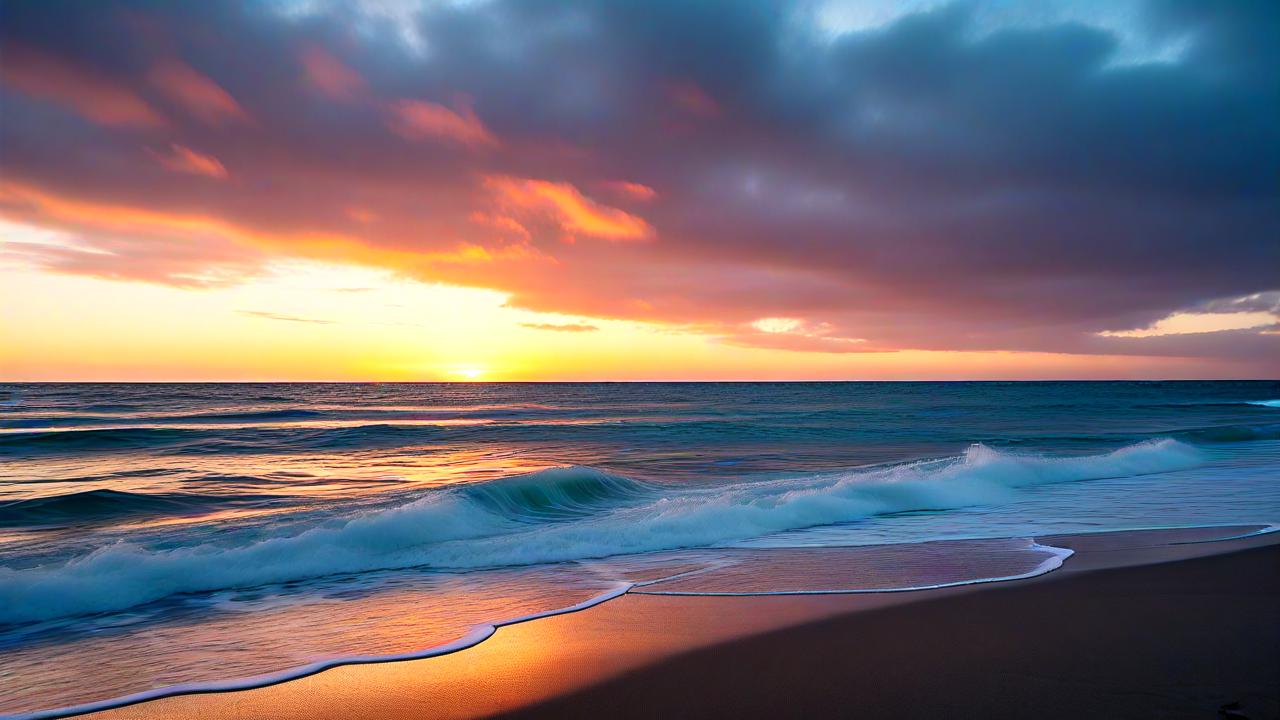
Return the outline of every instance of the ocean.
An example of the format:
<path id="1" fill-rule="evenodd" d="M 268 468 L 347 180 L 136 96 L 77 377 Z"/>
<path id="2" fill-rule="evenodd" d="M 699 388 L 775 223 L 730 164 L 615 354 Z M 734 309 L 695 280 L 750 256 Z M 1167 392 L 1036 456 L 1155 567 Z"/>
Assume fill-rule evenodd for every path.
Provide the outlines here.
<path id="1" fill-rule="evenodd" d="M 0 714 L 35 713 L 189 684 L 221 686 L 257 677 L 284 677 L 345 660 L 416 654 L 482 639 L 494 624 L 606 599 L 624 590 L 690 592 L 898 589 L 989 580 L 1051 569 L 1060 559 L 1028 538 L 1059 532 L 1280 522 L 1280 381 L 1223 382 L 371 384 L 0 384 Z M 977 545 L 924 542 L 988 538 Z"/>

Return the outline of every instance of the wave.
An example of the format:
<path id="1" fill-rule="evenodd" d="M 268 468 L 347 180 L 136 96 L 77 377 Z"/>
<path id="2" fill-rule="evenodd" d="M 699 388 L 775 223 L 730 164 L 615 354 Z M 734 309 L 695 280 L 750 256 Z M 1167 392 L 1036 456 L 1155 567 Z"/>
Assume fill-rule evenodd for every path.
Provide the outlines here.
<path id="1" fill-rule="evenodd" d="M 195 413 L 178 417 L 144 418 L 144 420 L 176 421 L 197 423 L 212 422 L 259 422 L 299 420 L 325 417 L 325 413 L 320 411 L 294 408 L 290 409 L 258 411 Z"/>
<path id="2" fill-rule="evenodd" d="M 1229 443 L 1280 440 L 1280 424 L 1268 424 L 1264 425 L 1230 425 L 1206 427 L 1178 432 L 1177 437 L 1193 442 L 1214 443 Z"/>
<path id="3" fill-rule="evenodd" d="M 1248 401 L 1244 404 L 1267 407 L 1276 408 L 1280 408 L 1280 399 L 1275 399 L 1271 400 Z"/>
<path id="4" fill-rule="evenodd" d="M 557 468 L 466 486 L 458 491 L 476 504 L 500 515 L 528 522 L 589 516 L 603 508 L 638 499 L 659 491 L 660 487 L 629 478 L 582 467 Z"/>
<path id="5" fill-rule="evenodd" d="M 128 516 L 193 514 L 206 511 L 215 506 L 236 505 L 257 502 L 271 498 L 271 496 L 255 495 L 221 496 L 180 493 L 157 494 L 135 493 L 103 489 L 0 503 L 0 527 L 40 526 L 91 521 Z"/>
<path id="6" fill-rule="evenodd" d="M 46 455 L 148 449 L 163 449 L 169 452 L 199 453 L 242 452 L 285 453 L 301 449 L 356 449 L 408 445 L 430 439 L 442 430 L 436 426 L 372 424 L 351 426 L 312 428 L 251 428 L 205 429 L 173 427 L 127 427 L 18 431 L 0 433 L 0 455 Z"/>
<path id="7" fill-rule="evenodd" d="M 0 455 L 17 454 L 71 453 L 102 450 L 138 449 L 190 438 L 194 431 L 169 428 L 102 428 L 65 431 L 51 430 L 0 433 Z"/>
<path id="8" fill-rule="evenodd" d="M 230 412 L 206 412 L 183 414 L 109 414 L 37 416 L 10 419 L 3 422 L 2 427 L 17 429 L 25 428 L 46 429 L 52 426 L 61 427 L 78 427 L 100 425 L 120 427 L 163 425 L 256 423 L 287 422 L 326 418 L 326 413 L 314 410 L 298 409 L 277 410 Z M 129 406 L 105 406 L 122 408 Z"/>
<path id="9" fill-rule="evenodd" d="M 482 484 L 438 490 L 398 506 L 371 511 L 292 534 L 286 529 L 241 546 L 204 545 L 174 549 L 151 549 L 125 544 L 108 546 L 63 564 L 24 569 L 0 568 L 0 625 L 121 610 L 175 595 L 294 582 L 334 575 L 416 567 L 454 569 L 536 564 L 730 543 L 780 531 L 852 521 L 876 515 L 997 503 L 1015 498 L 1022 487 L 1163 472 L 1195 466 L 1202 461 L 1196 449 L 1172 439 L 1143 442 L 1101 455 L 1059 458 L 1002 452 L 978 444 L 953 458 L 828 474 L 691 489 L 653 485 L 583 467 L 560 468 Z"/>

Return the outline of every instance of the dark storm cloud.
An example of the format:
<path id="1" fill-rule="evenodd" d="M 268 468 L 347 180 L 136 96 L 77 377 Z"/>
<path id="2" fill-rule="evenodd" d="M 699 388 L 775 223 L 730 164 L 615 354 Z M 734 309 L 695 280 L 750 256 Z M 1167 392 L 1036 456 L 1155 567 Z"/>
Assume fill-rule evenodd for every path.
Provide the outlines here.
<path id="1" fill-rule="evenodd" d="M 111 253 L 90 258 L 49 250 L 46 263 L 66 271 L 176 283 L 193 276 L 192 235 L 210 249 L 210 267 L 252 269 L 265 252 L 389 266 L 415 277 L 503 289 L 517 306 L 579 315 L 667 321 L 742 344 L 832 352 L 905 348 L 1018 350 L 1233 357 L 1276 371 L 1280 335 L 1240 331 L 1154 338 L 1099 337 L 1098 331 L 1143 328 L 1175 312 L 1249 312 L 1259 302 L 1235 300 L 1280 288 L 1280 5 L 1270 2 L 1150 2 L 1125 32 L 1176 49 L 1169 58 L 1131 58 L 1117 30 L 1078 22 L 978 27 L 976 5 L 956 3 L 838 36 L 816 25 L 814 5 L 765 2 L 498 2 L 425 4 L 407 31 L 351 2 L 303 9 L 259 3 L 6 3 L 1 6 L 4 180 L 0 208 L 12 218 L 67 230 Z M 804 333 L 761 333 L 748 325 L 761 317 L 797 318 Z M 228 256 L 228 245 L 246 248 L 238 266 Z"/>

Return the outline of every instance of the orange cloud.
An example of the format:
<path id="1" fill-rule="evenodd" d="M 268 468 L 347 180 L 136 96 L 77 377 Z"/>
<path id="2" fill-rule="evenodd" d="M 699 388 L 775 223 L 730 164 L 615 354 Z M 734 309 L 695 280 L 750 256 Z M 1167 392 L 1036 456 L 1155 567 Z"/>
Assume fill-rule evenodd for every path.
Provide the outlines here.
<path id="1" fill-rule="evenodd" d="M 319 92 L 335 100 L 348 101 L 367 91 L 367 84 L 364 78 L 321 47 L 312 44 L 304 50 L 300 57 L 308 83 Z"/>
<path id="2" fill-rule="evenodd" d="M 166 168 L 175 172 L 205 176 L 220 180 L 228 178 L 228 173 L 225 167 L 216 157 L 199 153 L 187 147 L 175 143 L 171 145 L 169 153 L 164 153 L 152 151 L 158 162 Z"/>
<path id="3" fill-rule="evenodd" d="M 471 221 L 477 224 L 490 226 L 506 232 L 512 233 L 527 241 L 532 239 L 531 233 L 523 225 L 513 218 L 503 215 L 493 215 L 477 212 L 470 215 Z"/>
<path id="4" fill-rule="evenodd" d="M 182 62 L 171 60 L 159 64 L 152 68 L 148 76 L 149 81 L 170 99 L 207 124 L 217 127 L 229 122 L 249 123 L 251 118 L 228 92 L 211 79 Z"/>
<path id="5" fill-rule="evenodd" d="M 643 184 L 626 181 L 609 181 L 602 183 L 603 187 L 616 195 L 629 199 L 647 202 L 652 200 L 657 197 L 657 192 L 653 188 Z"/>
<path id="6" fill-rule="evenodd" d="M 488 176 L 483 183 L 496 194 L 500 203 L 527 211 L 542 213 L 551 217 L 564 231 L 612 241 L 644 240 L 653 236 L 653 228 L 641 218 L 619 209 L 600 204 L 585 196 L 572 184 L 502 176 Z"/>
<path id="7" fill-rule="evenodd" d="M 388 122 L 392 130 L 409 140 L 420 140 L 430 138 L 445 140 L 473 147 L 498 145 L 498 140 L 484 125 L 470 108 L 464 107 L 458 112 L 434 103 L 412 100 L 399 100 L 388 105 L 391 116 Z"/>
<path id="8" fill-rule="evenodd" d="M 344 209 L 344 214 L 350 219 L 358 223 L 367 224 L 376 222 L 381 218 L 378 214 L 366 208 L 358 206 L 350 206 Z"/>
<path id="9" fill-rule="evenodd" d="M 4 61 L 0 65 L 0 81 L 28 95 L 57 103 L 98 124 L 119 127 L 153 128 L 165 125 L 163 117 L 131 90 L 55 57 L 20 45 L 10 44 L 4 49 Z"/>
<path id="10" fill-rule="evenodd" d="M 47 255 L 49 268 L 108 278 L 141 280 L 169 284 L 211 284 L 202 280 L 191 282 L 202 262 L 197 249 L 208 248 L 207 264 L 223 267 L 247 267 L 246 260 L 256 261 L 265 252 L 300 258 L 341 262 L 392 269 L 417 277 L 432 278 L 446 270 L 465 282 L 468 273 L 462 270 L 495 263 L 550 260 L 522 241 L 488 247 L 460 240 L 439 249 L 389 247 L 368 243 L 361 237 L 324 231 L 269 232 L 216 217 L 85 201 L 58 196 L 30 186 L 0 182 L 0 216 L 97 238 L 100 244 L 77 249 L 77 254 L 93 260 L 68 265 L 62 256 Z M 169 250 L 179 245 L 189 249 L 174 263 Z M 145 264 L 151 255 L 159 256 L 153 264 Z M 114 243 L 113 238 L 128 238 L 126 243 Z M 234 278 L 219 277 L 221 283 Z"/>

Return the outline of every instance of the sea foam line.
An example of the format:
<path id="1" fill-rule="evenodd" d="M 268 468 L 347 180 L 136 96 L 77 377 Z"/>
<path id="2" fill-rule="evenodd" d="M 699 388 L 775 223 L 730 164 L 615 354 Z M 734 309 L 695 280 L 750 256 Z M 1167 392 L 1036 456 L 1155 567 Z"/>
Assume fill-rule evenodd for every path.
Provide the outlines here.
<path id="1" fill-rule="evenodd" d="M 646 591 L 638 588 L 719 569 L 729 563 L 720 563 L 643 582 L 622 582 L 605 592 L 577 604 L 491 623 L 475 625 L 462 637 L 454 641 L 421 650 L 395 654 L 346 656 L 324 660 L 285 670 L 239 679 L 172 685 L 108 699 L 59 708 L 0 716 L 0 720 L 49 720 L 114 709 L 175 696 L 218 693 L 256 689 L 302 678 L 341 666 L 385 663 L 439 657 L 474 647 L 493 636 L 498 628 L 586 610 L 626 594 L 680 596 L 759 596 L 899 593 L 1027 579 L 1043 575 L 1058 569 L 1075 551 L 1035 542 L 1033 538 L 1027 550 L 1050 552 L 1050 556 L 1033 570 L 1017 575 L 985 578 L 932 585 L 896 588 L 756 592 L 702 592 Z M 1203 525 L 1157 527 L 1063 533 L 1077 535 L 1146 530 L 1194 529 L 1258 524 L 1264 526 L 1257 530 L 1228 537 L 1171 544 L 1189 544 L 1241 539 L 1280 531 L 1280 523 L 1220 523 Z"/>
<path id="2" fill-rule="evenodd" d="M 882 588 L 856 588 L 770 591 L 672 591 L 632 589 L 630 594 L 674 596 L 716 596 L 731 597 L 852 594 L 895 593 L 920 591 L 1033 578 L 1058 569 L 1068 557 L 1075 553 L 1071 549 L 1039 544 L 1032 540 L 1026 550 L 1047 552 L 1051 555 L 1030 571 L 1016 575 L 988 577 L 926 585 Z M 636 584 L 646 586 L 668 581 L 676 576 Z M 680 574 L 686 576 L 713 569 L 701 570 Z"/>
<path id="3" fill-rule="evenodd" d="M 500 628 L 549 617 L 582 611 L 621 596 L 632 588 L 634 584 L 624 582 L 601 594 L 572 606 L 535 613 L 492 623 L 475 625 L 462 637 L 451 642 L 422 650 L 403 653 L 380 655 L 358 655 L 327 659 L 281 671 L 233 680 L 178 684 L 144 691 L 114 698 L 59 708 L 0 716 L 1 720 L 47 720 L 103 711 L 175 696 L 217 693 L 256 689 L 306 677 L 340 666 L 387 663 L 443 656 L 473 647 L 488 639 Z"/>
<path id="4" fill-rule="evenodd" d="M 734 564 L 727 561 L 661 578 L 635 583 L 629 593 L 639 595 L 748 597 L 754 596 L 821 595 L 887 593 L 908 592 L 1027 579 L 1046 574 L 1061 567 L 1067 558 L 1074 554 L 1074 550 L 1038 543 L 1030 536 L 1027 550 L 1049 552 L 1050 556 L 1033 570 L 1017 575 L 988 577 L 937 584 L 903 587 L 773 591 L 667 591 L 638 589 L 673 580 L 706 573 Z M 1259 529 L 1226 537 L 1195 540 L 1176 541 L 1160 544 L 1171 545 L 1199 544 L 1243 539 L 1280 531 L 1280 524 L 1243 522 L 1239 523 L 1216 523 L 1197 525 L 1156 526 L 1061 533 L 1056 535 L 1085 535 L 1164 530 L 1183 530 L 1260 525 Z M 947 539 L 956 542 L 991 539 L 979 537 Z M 862 548 L 871 546 L 834 546 L 819 545 L 806 547 L 822 548 L 839 547 Z"/>

